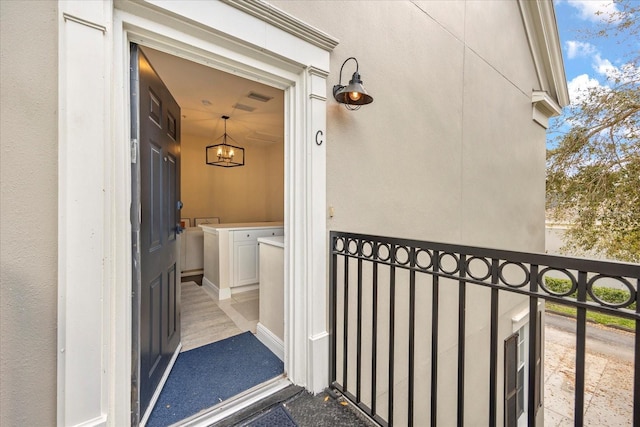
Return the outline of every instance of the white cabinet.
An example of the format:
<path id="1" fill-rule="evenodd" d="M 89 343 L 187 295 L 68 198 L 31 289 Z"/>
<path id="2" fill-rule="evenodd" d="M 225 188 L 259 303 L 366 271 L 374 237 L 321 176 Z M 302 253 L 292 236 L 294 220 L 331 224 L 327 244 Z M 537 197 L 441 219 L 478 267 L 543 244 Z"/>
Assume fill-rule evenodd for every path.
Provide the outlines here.
<path id="1" fill-rule="evenodd" d="M 230 285 L 233 287 L 253 284 L 259 282 L 258 265 L 258 258 L 257 243 L 249 241 L 234 242 L 233 272 L 234 281 Z"/>
<path id="2" fill-rule="evenodd" d="M 262 237 L 283 236 L 285 231 L 281 223 L 253 223 L 249 224 L 218 224 L 200 225 L 204 232 L 204 273 L 203 284 L 213 289 L 218 295 L 219 299 L 225 299 L 230 297 L 232 293 L 241 292 L 257 288 L 259 281 L 259 268 L 258 245 L 257 239 Z"/>
<path id="3" fill-rule="evenodd" d="M 233 272 L 230 286 L 235 287 L 255 284 L 259 282 L 259 268 L 258 245 L 257 239 L 263 237 L 279 236 L 283 235 L 283 227 L 276 228 L 245 230 L 238 230 L 230 231 L 230 243 L 232 246 L 231 250 L 233 254 L 232 260 Z"/>

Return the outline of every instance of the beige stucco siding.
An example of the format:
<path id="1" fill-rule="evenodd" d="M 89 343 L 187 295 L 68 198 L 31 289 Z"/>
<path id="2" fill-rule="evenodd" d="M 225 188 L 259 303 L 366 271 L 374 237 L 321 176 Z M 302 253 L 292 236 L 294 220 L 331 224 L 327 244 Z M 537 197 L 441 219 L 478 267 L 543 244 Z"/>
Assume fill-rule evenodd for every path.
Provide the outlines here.
<path id="1" fill-rule="evenodd" d="M 351 55 L 357 57 L 364 85 L 374 98 L 374 103 L 352 113 L 329 99 L 327 118 L 327 204 L 333 207 L 335 216 L 328 221 L 328 228 L 404 237 L 542 252 L 544 241 L 544 129 L 532 120 L 531 93 L 539 87 L 520 11 L 517 2 L 340 2 L 273 1 L 275 5 L 338 38 L 341 42 L 333 52 L 328 91 L 337 83 L 342 62 Z M 355 68 L 351 60 L 344 68 L 342 81 L 345 85 Z"/>
<path id="2" fill-rule="evenodd" d="M 0 332 L 2 339 L 0 351 L 0 426 L 51 426 L 56 424 L 57 229 L 57 54 L 57 3 L 41 1 L 29 2 L 3 0 L 0 4 L 0 65 L 2 109 L 0 115 L 1 151 L 0 158 L 0 243 Z"/>
<path id="3" fill-rule="evenodd" d="M 536 252 L 544 251 L 544 179 L 545 129 L 532 120 L 532 91 L 540 89 L 518 2 L 345 2 L 341 3 L 277 1 L 277 6 L 337 37 L 341 42 L 333 52 L 327 92 L 337 83 L 342 61 L 351 56 L 357 57 L 364 85 L 375 101 L 353 113 L 329 99 L 327 118 L 327 204 L 334 208 L 335 217 L 328 219 L 328 229 Z M 484 395 L 489 389 L 490 298 L 487 289 L 467 290 L 465 420 L 473 425 L 488 419 L 488 406 Z M 438 422 L 448 425 L 456 414 L 458 283 L 441 286 L 439 305 Z M 431 280 L 423 277 L 417 287 L 418 299 L 416 351 L 416 424 L 427 424 L 430 412 Z M 408 337 L 408 288 L 402 272 L 396 272 L 395 361 L 394 423 L 406 424 Z M 499 340 L 512 333 L 512 317 L 526 306 L 522 298 L 502 296 L 500 302 Z M 378 387 L 378 414 L 387 414 L 386 341 L 382 338 L 379 344 Z M 379 275 L 380 337 L 387 337 L 387 270 Z M 362 376 L 363 403 L 371 405 L 370 377 Z M 350 351 L 348 383 L 355 384 L 355 351 Z M 354 69 L 352 61 L 346 65 L 341 79 L 345 85 Z M 370 291 L 365 286 L 363 307 L 370 305 Z M 369 331 L 362 336 L 364 348 L 371 348 Z M 350 349 L 355 349 L 355 329 L 350 330 Z M 372 273 L 364 271 L 366 284 Z M 365 307 L 362 318 L 371 318 Z M 338 365 L 338 378 L 342 378 L 342 367 Z M 501 401 L 496 412 L 502 417 Z M 370 372 L 366 360 L 363 372 Z M 498 366 L 503 366 L 501 351 Z M 354 264 L 350 274 L 358 270 Z"/>

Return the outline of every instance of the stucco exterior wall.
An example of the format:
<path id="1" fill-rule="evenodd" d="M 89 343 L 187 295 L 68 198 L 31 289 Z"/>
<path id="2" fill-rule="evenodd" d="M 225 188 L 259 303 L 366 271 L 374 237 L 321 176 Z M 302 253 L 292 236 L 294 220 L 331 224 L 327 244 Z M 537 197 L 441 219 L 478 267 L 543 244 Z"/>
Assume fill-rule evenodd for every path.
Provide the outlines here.
<path id="1" fill-rule="evenodd" d="M 328 229 L 532 252 L 544 252 L 545 129 L 532 120 L 532 91 L 540 89 L 518 2 L 449 1 L 445 2 L 336 2 L 273 1 L 279 7 L 338 38 L 340 43 L 332 53 L 327 92 L 338 82 L 340 67 L 346 58 L 356 56 L 364 86 L 374 98 L 374 102 L 353 113 L 330 99 L 327 114 L 327 206 L 333 207 L 334 217 L 328 219 Z M 473 425 L 488 419 L 489 405 L 479 395 L 489 390 L 489 372 L 490 300 L 488 290 L 471 287 L 468 292 L 465 388 L 465 420 Z M 438 422 L 446 426 L 456 413 L 457 341 L 457 287 L 455 283 L 440 292 L 438 389 Z M 395 321 L 396 359 L 394 423 L 406 423 L 408 323 L 407 310 L 398 308 Z M 430 339 L 421 333 L 416 342 L 417 395 L 416 424 L 429 422 Z M 526 308 L 526 300 L 517 296 L 501 295 L 500 302 L 499 342 L 512 333 L 512 317 Z M 418 290 L 419 307 L 430 307 L 430 283 L 427 279 Z M 420 309 L 415 323 L 424 331 L 430 330 L 430 309 Z M 387 385 L 378 383 L 378 413 L 386 414 Z M 395 307 L 407 307 L 408 289 L 398 286 Z M 387 324 L 384 290 L 380 290 L 380 325 Z M 343 70 L 342 83 L 346 85 L 356 67 L 349 61 Z M 370 348 L 371 337 L 364 334 L 362 348 Z M 385 289 L 385 272 L 379 275 L 379 289 Z M 362 390 L 368 390 L 370 379 L 364 374 Z M 499 376 L 503 368 L 502 352 L 498 353 Z M 378 342 L 380 354 L 386 354 L 385 344 Z M 502 417 L 502 401 L 498 400 L 497 414 Z M 363 403 L 372 404 L 365 391 Z M 500 376 L 498 395 L 502 395 L 502 380 Z M 383 355 L 378 366 L 387 366 Z M 355 354 L 350 361 L 355 369 Z"/>
<path id="2" fill-rule="evenodd" d="M 57 226 L 57 44 L 57 3 L 50 1 L 25 2 L 3 0 L 0 4 L 0 58 L 1 96 L 0 131 L 1 135 L 0 176 L 1 185 L 0 198 L 0 332 L 2 339 L 0 350 L 0 426 L 53 426 L 56 422 Z"/>
<path id="3" fill-rule="evenodd" d="M 341 42 L 333 52 L 328 91 L 337 83 L 342 62 L 351 55 L 357 57 L 362 80 L 375 101 L 356 112 L 349 112 L 331 99 L 328 103 L 327 126 L 327 204 L 334 208 L 335 216 L 328 221 L 328 228 L 333 229 L 528 251 L 544 251 L 544 176 L 545 130 L 532 120 L 531 94 L 539 87 L 517 2 L 484 2 L 480 1 L 414 2 L 382 1 L 375 2 L 273 1 L 276 6 L 338 38 Z M 344 68 L 342 82 L 346 84 L 355 68 L 351 60 Z"/>

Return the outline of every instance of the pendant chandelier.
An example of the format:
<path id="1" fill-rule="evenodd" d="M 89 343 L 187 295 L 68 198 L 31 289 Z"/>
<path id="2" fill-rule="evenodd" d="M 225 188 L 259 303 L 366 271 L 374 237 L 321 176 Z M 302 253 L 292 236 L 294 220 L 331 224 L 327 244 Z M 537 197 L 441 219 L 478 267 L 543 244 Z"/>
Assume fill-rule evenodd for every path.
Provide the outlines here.
<path id="1" fill-rule="evenodd" d="M 231 167 L 244 166 L 245 162 L 245 157 L 244 148 L 234 145 L 229 144 L 227 141 L 229 140 L 237 144 L 234 139 L 227 134 L 226 124 L 230 116 L 220 116 L 224 121 L 224 134 L 215 141 L 221 141 L 220 143 L 212 145 L 206 146 L 206 163 L 210 165 L 222 167 Z"/>

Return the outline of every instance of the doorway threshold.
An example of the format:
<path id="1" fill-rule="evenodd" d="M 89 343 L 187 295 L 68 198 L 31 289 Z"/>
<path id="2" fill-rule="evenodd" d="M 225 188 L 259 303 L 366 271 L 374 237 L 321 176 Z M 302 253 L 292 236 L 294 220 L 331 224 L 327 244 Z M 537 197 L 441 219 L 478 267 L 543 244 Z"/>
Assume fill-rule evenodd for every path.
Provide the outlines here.
<path id="1" fill-rule="evenodd" d="M 286 376 L 283 375 L 258 385 L 236 396 L 222 402 L 202 412 L 174 424 L 169 427 L 208 427 L 231 416 L 284 389 L 292 384 Z"/>

